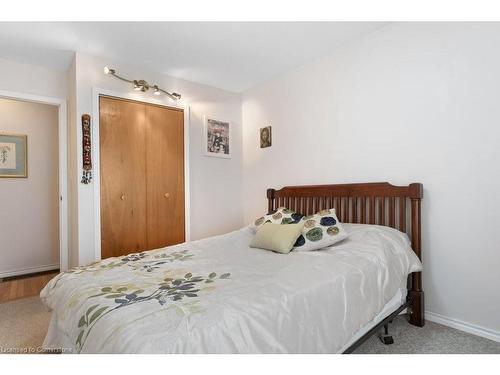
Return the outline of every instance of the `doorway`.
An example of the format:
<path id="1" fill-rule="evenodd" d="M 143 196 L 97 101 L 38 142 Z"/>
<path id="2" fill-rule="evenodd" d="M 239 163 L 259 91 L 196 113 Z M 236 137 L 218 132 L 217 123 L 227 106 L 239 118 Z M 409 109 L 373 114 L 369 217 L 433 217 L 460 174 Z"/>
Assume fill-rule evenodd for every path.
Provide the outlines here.
<path id="1" fill-rule="evenodd" d="M 44 97 L 27 94 L 0 91 L 0 134 L 5 134 L 3 143 L 8 153 L 15 149 L 16 153 L 11 153 L 10 165 L 4 164 L 7 177 L 0 178 L 0 197 L 3 215 L 0 219 L 0 255 L 2 259 L 0 266 L 0 279 L 36 274 L 58 270 L 64 271 L 68 269 L 67 177 L 67 151 L 66 104 L 64 99 Z M 20 158 L 25 158 L 25 169 L 18 171 Z"/>

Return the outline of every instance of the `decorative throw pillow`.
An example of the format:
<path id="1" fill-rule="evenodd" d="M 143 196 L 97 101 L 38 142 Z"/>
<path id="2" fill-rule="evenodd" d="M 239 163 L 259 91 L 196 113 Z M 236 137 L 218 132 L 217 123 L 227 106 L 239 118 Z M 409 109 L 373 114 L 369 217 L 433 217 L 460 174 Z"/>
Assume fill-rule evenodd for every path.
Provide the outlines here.
<path id="1" fill-rule="evenodd" d="M 256 230 L 265 223 L 282 224 L 295 224 L 300 222 L 304 215 L 296 212 L 285 207 L 280 207 L 275 210 L 269 214 L 259 218 L 254 222 L 253 227 L 254 231 Z"/>
<path id="2" fill-rule="evenodd" d="M 302 233 L 299 237 L 294 245 L 294 251 L 308 251 L 321 249 L 332 245 L 343 240 L 348 236 L 345 230 L 344 230 L 335 213 L 335 209 L 326 209 L 328 210 L 323 210 L 314 215 L 308 216 L 302 219 L 303 224 Z"/>
<path id="3" fill-rule="evenodd" d="M 270 250 L 284 254 L 288 253 L 292 250 L 293 246 L 297 239 L 301 234 L 302 227 L 303 223 L 286 225 L 270 223 L 265 223 L 259 227 L 251 242 L 250 247 Z"/>

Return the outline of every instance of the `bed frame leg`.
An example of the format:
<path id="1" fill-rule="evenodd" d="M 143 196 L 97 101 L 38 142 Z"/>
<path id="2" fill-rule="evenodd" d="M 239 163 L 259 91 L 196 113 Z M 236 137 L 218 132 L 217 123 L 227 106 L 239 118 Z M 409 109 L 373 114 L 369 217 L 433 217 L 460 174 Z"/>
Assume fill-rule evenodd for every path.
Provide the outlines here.
<path id="1" fill-rule="evenodd" d="M 386 322 L 384 326 L 384 334 L 381 334 L 379 337 L 383 344 L 388 345 L 390 345 L 394 343 L 394 340 L 392 335 L 389 335 L 389 322 Z"/>
<path id="2" fill-rule="evenodd" d="M 424 296 L 424 291 L 410 291 L 409 294 L 410 300 L 409 319 L 409 323 L 416 326 L 421 327 L 425 326 L 425 319 Z"/>

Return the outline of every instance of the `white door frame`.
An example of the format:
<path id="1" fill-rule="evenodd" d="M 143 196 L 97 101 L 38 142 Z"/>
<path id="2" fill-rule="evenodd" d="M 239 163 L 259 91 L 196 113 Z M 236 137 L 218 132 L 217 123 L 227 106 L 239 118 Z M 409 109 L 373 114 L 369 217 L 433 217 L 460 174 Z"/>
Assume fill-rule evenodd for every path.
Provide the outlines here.
<path id="1" fill-rule="evenodd" d="M 59 240 L 60 262 L 60 271 L 62 272 L 68 269 L 68 206 L 68 198 L 67 182 L 68 174 L 67 169 L 68 149 L 67 110 L 66 99 L 42 96 L 23 93 L 0 90 L 0 98 L 17 100 L 21 101 L 53 105 L 58 107 L 58 135 L 59 151 L 58 155 L 59 161 L 59 215 Z"/>
<path id="2" fill-rule="evenodd" d="M 189 113 L 190 109 L 188 105 L 183 105 L 170 99 L 149 97 L 145 98 L 134 92 L 130 93 L 124 92 L 117 92 L 95 87 L 92 90 L 92 100 L 93 126 L 92 133 L 93 155 L 94 189 L 93 193 L 94 197 L 94 223 L 95 243 L 94 248 L 95 252 L 94 256 L 96 261 L 101 260 L 101 231 L 100 198 L 100 161 L 99 120 L 100 115 L 99 110 L 99 98 L 101 95 L 115 97 L 119 99 L 125 99 L 172 108 L 182 109 L 184 113 L 184 179 L 185 201 L 185 239 L 187 243 L 190 239 L 190 194 L 189 153 Z"/>

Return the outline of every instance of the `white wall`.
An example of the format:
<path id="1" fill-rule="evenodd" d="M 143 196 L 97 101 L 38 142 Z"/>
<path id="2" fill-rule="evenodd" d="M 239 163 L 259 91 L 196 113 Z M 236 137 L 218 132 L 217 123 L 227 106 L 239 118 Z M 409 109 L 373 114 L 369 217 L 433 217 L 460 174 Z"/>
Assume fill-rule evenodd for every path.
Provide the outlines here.
<path id="1" fill-rule="evenodd" d="M 79 263 L 78 244 L 79 240 L 78 229 L 78 189 L 80 181 L 80 177 L 81 169 L 78 168 L 77 161 L 77 153 L 81 154 L 81 146 L 77 147 L 77 134 L 76 97 L 77 93 L 76 88 L 76 54 L 66 75 L 68 99 L 67 103 L 68 129 L 68 174 L 67 178 L 68 186 L 68 218 L 69 216 L 68 235 L 68 264 L 71 266 L 77 266 Z"/>
<path id="2" fill-rule="evenodd" d="M 66 97 L 67 89 L 66 73 L 62 71 L 47 68 L 28 64 L 20 63 L 0 58 L 0 90 L 10 91 L 63 99 Z"/>
<path id="3" fill-rule="evenodd" d="M 492 330 L 500 335 L 500 240 L 498 236 L 500 203 L 500 169 L 496 164 L 500 157 L 500 110 L 499 99 L 500 77 L 500 24 L 405 23 L 390 25 L 338 50 L 335 54 L 287 73 L 250 90 L 243 95 L 243 198 L 245 222 L 250 222 L 266 210 L 265 190 L 269 187 L 279 188 L 284 185 L 384 181 L 399 184 L 424 183 L 423 232 L 424 285 L 426 310 Z M 258 128 L 273 125 L 273 147 L 260 150 Z"/>
<path id="4" fill-rule="evenodd" d="M 50 105 L 19 101 L 0 98 L 0 132 L 27 135 L 28 178 L 0 178 L 0 276 L 4 277 L 50 269 L 59 268 L 59 236 L 58 141 L 58 107 Z"/>
<path id="5" fill-rule="evenodd" d="M 84 54 L 76 53 L 76 117 L 77 131 L 76 148 L 71 151 L 77 154 L 77 175 L 81 175 L 81 115 L 85 113 L 92 114 L 92 88 L 98 88 L 126 94 L 133 92 L 129 85 L 103 73 L 103 66 L 108 65 L 116 69 L 121 75 L 156 83 L 165 89 L 181 93 L 184 102 L 190 105 L 190 173 L 191 195 L 191 239 L 197 239 L 229 231 L 242 226 L 241 194 L 241 95 L 206 86 L 173 78 L 162 74 L 152 72 L 145 67 L 133 67 L 123 63 L 105 60 Z M 83 265 L 94 261 L 94 221 L 96 213 L 93 207 L 93 184 L 85 185 L 78 183 L 78 264 Z M 233 126 L 233 154 L 232 159 L 213 158 L 204 156 L 202 147 L 203 137 L 203 125 L 202 118 L 206 114 L 231 121 Z M 150 93 L 135 93 L 138 99 L 146 98 L 150 99 L 155 97 Z M 160 103 L 169 104 L 169 100 L 163 97 Z M 99 160 L 93 160 L 95 166 Z"/>

